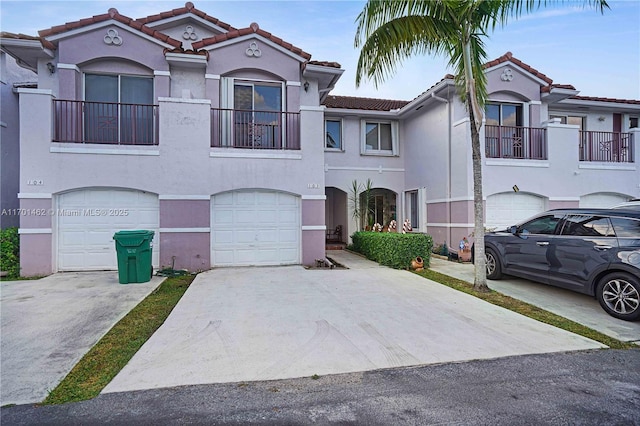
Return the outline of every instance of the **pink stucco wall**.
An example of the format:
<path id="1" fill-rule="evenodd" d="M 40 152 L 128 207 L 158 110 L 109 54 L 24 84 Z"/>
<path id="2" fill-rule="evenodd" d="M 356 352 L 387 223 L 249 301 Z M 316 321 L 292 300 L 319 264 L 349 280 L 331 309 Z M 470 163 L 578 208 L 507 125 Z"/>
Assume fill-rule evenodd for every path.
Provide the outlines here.
<path id="1" fill-rule="evenodd" d="M 208 270 L 211 264 L 210 255 L 211 251 L 210 246 L 210 233 L 193 232 L 169 233 L 161 232 L 160 236 L 159 243 L 162 248 L 160 252 L 160 264 L 161 268 L 174 266 L 175 269 L 186 269 L 190 271 L 197 271 Z"/>
<path id="2" fill-rule="evenodd" d="M 20 255 L 21 275 L 26 277 L 51 274 L 53 270 L 52 265 L 52 234 L 49 233 L 45 234 L 20 234 Z"/>

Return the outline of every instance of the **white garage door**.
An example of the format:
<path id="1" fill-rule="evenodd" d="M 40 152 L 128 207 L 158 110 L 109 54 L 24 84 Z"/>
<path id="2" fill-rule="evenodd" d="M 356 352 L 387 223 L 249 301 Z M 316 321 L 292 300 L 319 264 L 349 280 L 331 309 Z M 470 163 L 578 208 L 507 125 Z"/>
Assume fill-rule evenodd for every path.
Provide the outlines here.
<path id="1" fill-rule="evenodd" d="M 64 193 L 57 197 L 57 262 L 59 271 L 110 270 L 117 270 L 117 258 L 113 236 L 116 231 L 138 229 L 155 231 L 154 241 L 158 241 L 159 215 L 159 204 L 157 195 L 139 191 L 129 190 L 86 189 Z M 155 268 L 159 266 L 159 245 L 154 243 L 152 254 L 152 263 Z"/>
<path id="2" fill-rule="evenodd" d="M 594 193 L 596 194 L 591 194 L 580 197 L 579 207 L 584 208 L 609 208 L 624 202 L 628 201 L 629 198 L 621 195 L 606 193 Z"/>
<path id="3" fill-rule="evenodd" d="M 268 265 L 300 264 L 300 197 L 280 192 L 260 190 L 246 191 L 236 191 L 215 195 L 212 199 L 212 257 L 212 266 Z"/>
<path id="4" fill-rule="evenodd" d="M 485 222 L 488 229 L 496 228 L 501 229 L 508 227 L 528 218 L 545 210 L 545 202 L 544 198 L 529 194 L 519 193 L 501 193 L 487 197 L 486 206 L 486 218 Z"/>

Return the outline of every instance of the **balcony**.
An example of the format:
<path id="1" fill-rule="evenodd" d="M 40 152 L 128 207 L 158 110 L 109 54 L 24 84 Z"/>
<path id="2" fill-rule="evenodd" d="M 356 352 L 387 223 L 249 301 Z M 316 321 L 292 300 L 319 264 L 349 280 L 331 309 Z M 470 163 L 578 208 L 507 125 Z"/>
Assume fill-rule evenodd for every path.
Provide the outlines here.
<path id="1" fill-rule="evenodd" d="M 211 113 L 211 120 L 212 132 L 211 147 L 222 148 L 236 148 L 258 150 L 300 150 L 300 114 L 290 112 L 222 109 L 212 108 Z"/>
<path id="2" fill-rule="evenodd" d="M 633 140 L 633 135 L 629 133 L 590 131 L 579 131 L 579 160 L 585 162 L 634 163 Z"/>
<path id="3" fill-rule="evenodd" d="M 546 129 L 515 126 L 506 126 L 484 125 L 485 137 L 485 154 L 486 158 L 499 158 L 514 159 L 537 160 L 546 160 L 548 157 L 547 150 Z"/>
<path id="4" fill-rule="evenodd" d="M 131 145 L 158 145 L 157 116 L 158 106 L 133 104 L 92 102 L 63 100 L 53 100 L 53 117 L 54 129 L 53 142 L 77 143 L 86 144 Z"/>

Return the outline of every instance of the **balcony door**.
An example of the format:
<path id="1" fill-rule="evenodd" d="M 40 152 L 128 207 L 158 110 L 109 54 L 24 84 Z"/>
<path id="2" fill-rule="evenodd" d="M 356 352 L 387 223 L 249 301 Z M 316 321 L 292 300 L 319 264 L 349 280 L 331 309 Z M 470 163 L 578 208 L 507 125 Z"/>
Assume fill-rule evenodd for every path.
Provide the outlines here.
<path id="1" fill-rule="evenodd" d="M 142 145 L 154 143 L 153 90 L 153 78 L 133 76 L 115 75 L 85 74 L 84 136 L 84 140 L 89 143 L 130 144 Z"/>
<path id="2" fill-rule="evenodd" d="M 230 77 L 222 77 L 222 93 L 221 104 L 223 109 L 220 116 L 222 128 L 220 146 L 254 149 L 286 149 L 285 126 L 283 122 L 283 110 L 285 112 L 284 87 L 282 82 L 275 81 L 239 79 Z"/>
<path id="3" fill-rule="evenodd" d="M 508 157 L 517 158 L 525 158 L 526 152 L 526 146 L 525 139 L 527 135 L 523 131 L 523 110 L 522 105 L 514 104 L 496 104 L 490 103 L 486 105 L 486 156 L 492 158 Z"/>

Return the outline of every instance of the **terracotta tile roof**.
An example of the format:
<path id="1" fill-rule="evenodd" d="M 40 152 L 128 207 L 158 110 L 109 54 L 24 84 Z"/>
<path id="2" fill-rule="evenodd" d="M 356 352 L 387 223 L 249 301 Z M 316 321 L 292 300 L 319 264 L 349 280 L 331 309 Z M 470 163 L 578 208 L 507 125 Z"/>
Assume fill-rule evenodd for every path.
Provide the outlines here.
<path id="1" fill-rule="evenodd" d="M 500 64 L 505 62 L 510 61 L 535 76 L 541 79 L 550 85 L 553 83 L 553 80 L 548 77 L 537 70 L 521 61 L 513 56 L 511 52 L 507 52 L 507 53 L 496 59 L 484 64 L 484 68 L 489 68 Z"/>
<path id="2" fill-rule="evenodd" d="M 410 101 L 394 100 L 358 97 L 340 96 L 335 96 L 331 95 L 326 97 L 322 104 L 330 108 L 351 109 L 378 111 L 388 111 L 401 108 L 408 104 Z"/>
<path id="3" fill-rule="evenodd" d="M 27 40 L 38 41 L 40 40 L 40 38 L 23 34 L 18 34 L 2 31 L 4 32 L 0 32 L 0 38 L 15 39 Z"/>
<path id="4" fill-rule="evenodd" d="M 259 28 L 258 23 L 253 23 L 247 28 L 230 30 L 229 32 L 210 37 L 193 43 L 192 46 L 195 49 L 199 49 L 203 47 L 211 45 L 254 33 L 259 35 L 300 56 L 307 60 L 311 60 L 311 55 L 299 48 Z"/>
<path id="5" fill-rule="evenodd" d="M 592 101 L 607 102 L 616 103 L 631 104 L 640 105 L 640 100 L 626 99 L 607 98 L 603 97 L 580 96 L 576 95 L 569 98 L 571 99 L 588 101 Z"/>
<path id="6" fill-rule="evenodd" d="M 49 29 L 39 31 L 39 35 L 43 40 L 43 44 L 47 43 L 50 47 L 55 48 L 55 45 L 44 39 L 50 36 L 62 33 L 112 19 L 122 23 L 161 41 L 177 48 L 181 47 L 182 43 L 158 31 L 152 29 L 143 24 L 121 14 L 114 8 L 110 8 L 108 13 L 94 16 L 77 21 L 55 26 Z"/>
<path id="7" fill-rule="evenodd" d="M 307 64 L 321 66 L 335 68 L 341 68 L 341 66 L 339 63 L 335 62 L 323 61 L 318 61 L 312 60 L 305 63 Z"/>
<path id="8" fill-rule="evenodd" d="M 190 13 L 227 30 L 227 31 L 236 30 L 234 27 L 211 16 L 200 10 L 196 9 L 192 2 L 187 2 L 184 7 L 175 9 L 146 17 L 135 20 L 143 24 L 147 24 L 169 18 L 188 14 Z"/>
<path id="9" fill-rule="evenodd" d="M 552 85 L 544 86 L 541 88 L 541 92 L 546 93 L 550 92 L 552 88 L 556 88 L 572 90 L 576 90 L 574 86 L 566 84 L 550 84 Z"/>

